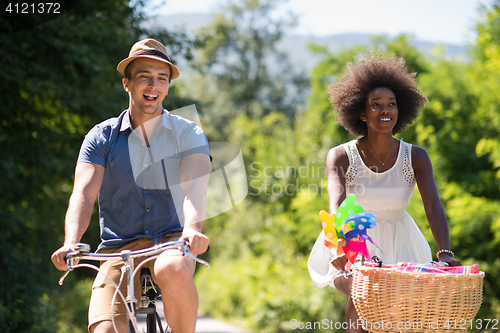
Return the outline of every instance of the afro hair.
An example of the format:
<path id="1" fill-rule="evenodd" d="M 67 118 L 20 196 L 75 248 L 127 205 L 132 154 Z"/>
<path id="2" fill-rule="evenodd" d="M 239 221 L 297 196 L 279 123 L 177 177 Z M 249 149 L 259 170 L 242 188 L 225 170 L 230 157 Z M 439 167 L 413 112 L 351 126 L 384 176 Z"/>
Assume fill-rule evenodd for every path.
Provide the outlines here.
<path id="1" fill-rule="evenodd" d="M 419 111 L 428 101 L 418 88 L 416 81 L 416 73 L 409 73 L 404 59 L 394 56 L 385 57 L 379 52 L 373 52 L 359 56 L 353 63 L 347 63 L 347 72 L 341 76 L 339 81 L 329 86 L 328 92 L 330 96 L 330 100 L 337 114 L 337 122 L 354 135 L 367 135 L 367 124 L 360 119 L 360 115 L 365 109 L 366 101 L 369 93 L 376 88 L 383 87 L 390 89 L 395 95 L 398 106 L 398 120 L 393 130 L 393 134 L 401 132 L 416 119 Z"/>

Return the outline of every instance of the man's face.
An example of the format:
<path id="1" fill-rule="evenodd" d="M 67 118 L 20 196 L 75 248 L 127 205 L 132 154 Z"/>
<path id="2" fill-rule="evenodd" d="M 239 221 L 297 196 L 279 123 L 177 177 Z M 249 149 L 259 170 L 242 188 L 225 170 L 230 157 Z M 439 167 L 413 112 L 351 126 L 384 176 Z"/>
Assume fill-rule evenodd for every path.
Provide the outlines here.
<path id="1" fill-rule="evenodd" d="M 129 93 L 131 112 L 138 112 L 149 115 L 159 115 L 162 111 L 162 101 L 168 93 L 170 82 L 170 66 L 162 61 L 148 58 L 138 58 L 129 64 L 128 72 L 130 73 L 130 78 L 122 78 L 124 89 Z"/>

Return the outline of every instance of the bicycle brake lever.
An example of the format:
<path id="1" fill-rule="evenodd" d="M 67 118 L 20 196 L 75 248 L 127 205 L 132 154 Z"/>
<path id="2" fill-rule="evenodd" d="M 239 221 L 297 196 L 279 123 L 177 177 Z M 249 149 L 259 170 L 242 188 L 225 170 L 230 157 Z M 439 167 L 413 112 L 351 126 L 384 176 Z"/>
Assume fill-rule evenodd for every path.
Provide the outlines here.
<path id="1" fill-rule="evenodd" d="M 185 245 L 181 247 L 183 248 L 182 249 L 183 255 L 188 257 L 197 262 L 204 265 L 208 268 L 210 268 L 210 264 L 204 260 L 196 257 L 197 256 L 194 256 L 190 250 L 189 246 Z"/>
<path id="2" fill-rule="evenodd" d="M 59 285 L 63 285 L 63 283 L 68 274 L 73 270 L 71 269 L 72 270 L 68 269 L 65 273 L 59 280 L 59 282 L 58 280 Z"/>
<path id="3" fill-rule="evenodd" d="M 73 261 L 74 259 L 73 254 L 77 253 L 74 250 L 70 249 L 66 255 L 64 257 L 64 261 L 68 262 L 67 263 L 67 269 L 64 275 L 58 280 L 59 285 L 63 285 L 63 283 L 68 274 L 73 270 Z"/>

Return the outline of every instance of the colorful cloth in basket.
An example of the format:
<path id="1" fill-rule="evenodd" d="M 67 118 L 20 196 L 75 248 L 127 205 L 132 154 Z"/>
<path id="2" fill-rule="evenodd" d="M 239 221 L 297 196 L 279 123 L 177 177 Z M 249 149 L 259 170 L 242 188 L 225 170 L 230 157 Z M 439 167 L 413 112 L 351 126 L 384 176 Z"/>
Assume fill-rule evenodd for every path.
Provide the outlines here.
<path id="1" fill-rule="evenodd" d="M 478 274 L 478 264 L 474 264 L 470 266 L 435 266 L 430 263 L 426 264 L 421 264 L 409 262 L 399 262 L 393 269 L 404 271 L 413 272 L 443 273 L 454 274 Z"/>

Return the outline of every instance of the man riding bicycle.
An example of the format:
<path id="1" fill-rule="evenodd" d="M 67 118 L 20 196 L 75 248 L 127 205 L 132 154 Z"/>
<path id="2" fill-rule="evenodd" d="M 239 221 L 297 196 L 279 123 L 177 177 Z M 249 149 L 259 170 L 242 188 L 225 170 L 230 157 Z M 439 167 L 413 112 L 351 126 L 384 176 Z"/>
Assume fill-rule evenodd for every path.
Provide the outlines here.
<path id="1" fill-rule="evenodd" d="M 80 240 L 89 225 L 95 200 L 99 194 L 99 216 L 102 242 L 97 250 L 107 253 L 119 252 L 125 249 L 136 250 L 149 247 L 157 243 L 182 239 L 187 240 L 194 255 L 207 251 L 209 239 L 201 233 L 206 211 L 206 193 L 211 165 L 211 157 L 206 136 L 195 123 L 170 113 L 162 108 L 162 102 L 168 93 L 171 81 L 179 76 L 179 72 L 168 56 L 164 45 L 153 39 L 145 39 L 134 44 L 128 57 L 120 62 L 116 69 L 123 75 L 123 86 L 129 97 L 129 108 L 121 113 L 118 117 L 109 119 L 95 126 L 86 136 L 81 148 L 75 172 L 75 181 L 65 220 L 65 241 L 63 246 L 52 254 L 52 261 L 58 270 L 67 270 L 64 257 Z M 166 320 L 175 333 L 195 332 L 198 301 L 196 288 L 193 278 L 195 263 L 174 250 L 167 250 L 149 266 L 156 282 L 162 291 Z M 119 332 L 127 332 L 127 320 L 124 302 L 116 302 L 112 315 L 110 311 L 114 288 L 111 282 L 99 273 L 93 285 L 89 311 L 89 332 L 114 332 L 111 320 L 115 318 Z M 101 264 L 101 269 L 118 283 L 122 262 L 108 261 Z"/>

